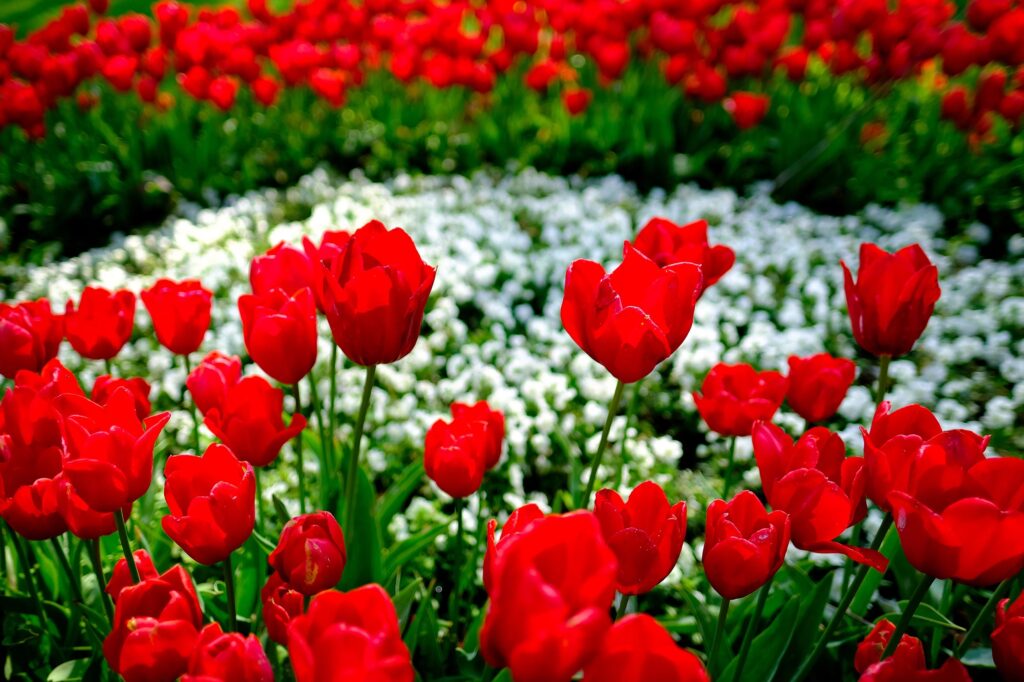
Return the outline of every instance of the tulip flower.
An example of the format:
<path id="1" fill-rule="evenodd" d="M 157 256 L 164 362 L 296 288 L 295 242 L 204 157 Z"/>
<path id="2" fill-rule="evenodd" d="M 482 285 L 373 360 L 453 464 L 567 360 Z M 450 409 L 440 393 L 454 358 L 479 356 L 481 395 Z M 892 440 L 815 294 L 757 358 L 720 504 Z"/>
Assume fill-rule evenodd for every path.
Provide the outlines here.
<path id="1" fill-rule="evenodd" d="M 281 242 L 262 255 L 254 258 L 251 263 L 249 276 L 252 292 L 258 296 L 270 295 L 276 289 L 282 290 L 289 297 L 310 286 L 314 282 L 312 264 L 309 257 L 301 250 Z"/>
<path id="2" fill-rule="evenodd" d="M 216 350 L 205 357 L 202 361 L 187 377 L 186 384 L 194 403 L 201 413 L 205 415 L 216 407 L 223 411 L 228 392 L 241 379 L 241 360 L 236 356 L 226 356 Z"/>
<path id="3" fill-rule="evenodd" d="M 1004 599 L 997 605 L 995 619 L 996 627 L 991 636 L 993 658 L 1000 674 L 1010 682 L 1019 682 L 1024 679 L 1024 591 L 1012 602 L 1008 599 Z"/>
<path id="4" fill-rule="evenodd" d="M 136 301 L 133 293 L 123 290 L 112 293 L 102 288 L 88 287 L 84 291 L 77 307 L 70 301 L 66 304 L 65 329 L 68 340 L 76 352 L 86 358 L 96 360 L 109 360 L 115 357 L 131 336 L 133 328 Z"/>
<path id="5" fill-rule="evenodd" d="M 255 635 L 251 634 L 246 637 L 238 633 L 224 633 L 219 623 L 212 623 L 203 628 L 200 632 L 188 665 L 188 672 L 181 678 L 181 682 L 204 682 L 208 680 L 231 680 L 235 682 L 273 682 L 274 674 L 266 654 Z"/>
<path id="6" fill-rule="evenodd" d="M 243 295 L 238 302 L 246 348 L 255 363 L 269 375 L 283 384 L 295 385 L 309 373 L 316 361 L 317 345 L 316 310 L 312 293 L 308 287 L 300 289 L 290 296 L 280 289 L 276 289 L 265 295 Z"/>
<path id="7" fill-rule="evenodd" d="M 654 482 L 646 481 L 634 488 L 626 502 L 612 489 L 599 490 L 595 499 L 595 515 L 599 521 L 604 538 L 615 554 L 618 564 L 615 589 L 625 595 L 637 595 L 647 593 L 667 577 L 678 560 L 686 532 L 686 505 L 682 501 L 670 506 L 664 490 Z"/>
<path id="8" fill-rule="evenodd" d="M 485 467 L 488 471 L 498 464 L 501 456 L 505 433 L 505 419 L 503 413 L 490 407 L 486 401 L 479 401 L 471 405 L 457 402 L 451 404 L 450 410 L 454 421 L 479 421 L 487 425 L 484 449 L 484 459 Z"/>
<path id="9" fill-rule="evenodd" d="M 694 307 L 702 290 L 701 266 L 691 263 L 675 263 L 662 268 L 627 242 L 622 263 L 610 273 L 594 261 L 577 260 L 567 269 L 561 318 L 566 331 L 581 349 L 623 383 L 632 383 L 646 376 L 681 345 L 692 326 Z"/>
<path id="10" fill-rule="evenodd" d="M 273 642 L 287 646 L 287 632 L 290 621 L 304 612 L 305 598 L 303 594 L 295 590 L 274 571 L 261 590 L 262 616 L 267 628 L 268 635 Z"/>
<path id="11" fill-rule="evenodd" d="M 56 479 L 58 494 L 58 507 L 69 531 L 75 536 L 84 540 L 95 540 L 115 532 L 117 527 L 114 513 L 98 511 L 89 506 L 76 491 L 74 487 L 63 473 Z M 120 511 L 125 518 L 131 517 L 132 502 L 124 504 Z"/>
<path id="12" fill-rule="evenodd" d="M 703 380 L 700 393 L 692 393 L 698 411 L 710 430 L 725 436 L 746 436 L 750 434 L 755 421 L 769 421 L 781 405 L 786 393 L 787 381 L 780 373 L 773 371 L 758 371 L 746 364 L 730 365 L 721 362 L 712 368 Z"/>
<path id="13" fill-rule="evenodd" d="M 349 232 L 342 230 L 328 230 L 323 233 L 319 245 L 315 250 L 315 259 L 312 252 L 308 255 L 304 253 L 304 257 L 311 260 L 310 272 L 311 284 L 316 300 L 317 308 L 322 312 L 326 312 L 326 304 L 322 297 L 322 287 L 317 285 L 315 274 L 322 274 L 323 271 L 313 269 L 312 263 L 321 262 L 329 273 L 333 269 L 335 261 L 342 255 L 345 246 L 351 237 Z"/>
<path id="14" fill-rule="evenodd" d="M 971 678 L 966 669 L 958 660 L 951 658 L 938 669 L 928 670 L 923 646 L 918 638 L 908 635 L 903 635 L 891 655 L 881 661 L 882 655 L 896 629 L 889 620 L 883 620 L 878 622 L 871 632 L 857 647 L 854 665 L 856 670 L 860 675 L 859 682 L 970 682 Z"/>
<path id="15" fill-rule="evenodd" d="M 710 245 L 708 238 L 708 225 L 706 220 L 698 220 L 681 226 L 665 218 L 656 217 L 649 220 L 638 234 L 633 244 L 636 249 L 662 267 L 675 263 L 688 262 L 700 265 L 703 279 L 702 286 L 702 293 L 718 281 L 730 270 L 735 262 L 735 252 L 725 245 Z"/>
<path id="16" fill-rule="evenodd" d="M 749 595 L 769 581 L 783 564 L 790 539 L 790 517 L 785 511 L 767 512 L 755 493 L 743 490 L 730 501 L 715 500 L 708 506 L 705 539 L 702 561 L 708 581 L 724 599 L 737 599 Z"/>
<path id="17" fill-rule="evenodd" d="M 790 514 L 792 543 L 798 548 L 817 553 L 838 553 L 883 572 L 887 566 L 887 559 L 877 551 L 849 546 L 833 541 L 849 527 L 860 522 L 866 516 L 864 462 L 862 457 L 846 457 L 845 445 L 839 436 L 822 427 L 816 427 L 805 433 L 796 443 L 777 426 L 758 422 L 753 428 L 752 441 L 765 495 L 772 508 Z"/>
<path id="18" fill-rule="evenodd" d="M 213 443 L 202 456 L 186 455 L 175 455 L 168 458 L 165 468 L 164 496 L 170 513 L 162 518 L 164 532 L 191 557 L 199 563 L 210 565 L 223 561 L 249 538 L 254 528 L 256 490 L 255 475 L 251 464 L 238 460 L 228 447 Z"/>
<path id="19" fill-rule="evenodd" d="M 498 523 L 493 519 L 489 520 L 487 526 L 487 550 L 485 554 L 483 568 L 483 581 L 485 589 L 489 592 L 492 578 L 493 564 L 500 543 L 521 532 L 534 521 L 544 518 L 545 514 L 536 503 L 530 503 L 518 508 L 511 513 L 502 528 L 501 539 L 497 544 L 495 540 L 495 533 Z"/>
<path id="20" fill-rule="evenodd" d="M 764 117 L 767 113 L 770 101 L 768 96 L 738 91 L 733 93 L 723 101 L 723 107 L 732 118 L 740 130 L 745 130 L 755 127 Z"/>
<path id="21" fill-rule="evenodd" d="M 116 605 L 112 630 L 103 642 L 103 654 L 112 670 L 129 682 L 172 682 L 185 672 L 197 641 L 203 618 L 198 599 L 190 577 L 182 566 L 176 566 L 164 574 L 125 588 L 120 592 Z"/>
<path id="22" fill-rule="evenodd" d="M 116 604 L 122 590 L 135 584 L 125 558 L 120 558 L 116 564 L 105 587 L 105 591 Z M 133 552 L 133 560 L 141 580 L 145 581 L 159 576 L 151 557 L 146 549 L 140 549 Z"/>
<path id="23" fill-rule="evenodd" d="M 856 366 L 852 361 L 842 358 L 836 358 L 826 353 L 822 353 L 804 358 L 793 356 L 788 359 L 789 368 L 786 401 L 792 409 L 809 423 L 818 423 L 823 422 L 834 416 L 853 382 L 856 374 Z"/>
<path id="24" fill-rule="evenodd" d="M 480 633 L 481 651 L 488 664 L 495 668 L 508 667 L 515 682 L 567 682 L 600 651 L 602 641 L 611 624 L 609 613 L 615 590 L 617 564 L 614 552 L 605 544 L 597 518 L 589 512 L 580 511 L 560 516 L 552 516 L 534 520 L 521 531 L 501 540 L 493 554 L 488 591 L 491 602 Z"/>
<path id="25" fill-rule="evenodd" d="M 608 631 L 600 647 L 600 651 L 583 669 L 583 682 L 638 682 L 656 679 L 662 682 L 708 682 L 710 678 L 699 658 L 695 655 L 677 646 L 672 636 L 653 618 L 646 614 L 634 614 L 617 621 Z"/>
<path id="26" fill-rule="evenodd" d="M 55 357 L 64 335 L 64 322 L 61 316 L 53 314 L 49 301 L 42 299 L 37 301 L 12 304 L 0 303 L 0 375 L 13 379 L 20 370 L 38 372 L 51 360 Z"/>
<path id="27" fill-rule="evenodd" d="M 586 89 L 574 88 L 563 92 L 562 97 L 563 104 L 567 112 L 572 116 L 577 116 L 583 113 L 589 106 L 593 97 L 592 92 Z"/>
<path id="28" fill-rule="evenodd" d="M 415 676 L 409 652 L 403 641 L 395 608 L 387 594 L 379 585 L 371 584 L 343 593 L 332 590 L 317 595 L 311 602 L 307 613 L 293 619 L 288 629 L 288 648 L 296 682 L 310 682 L 326 679 L 378 680 L 382 682 L 412 682 Z"/>
<path id="29" fill-rule="evenodd" d="M 117 388 L 124 388 L 131 392 L 135 403 L 136 413 L 140 420 L 149 416 L 151 411 L 151 404 L 149 398 L 151 387 L 149 383 L 140 377 L 127 378 L 115 377 L 108 375 L 101 375 L 95 380 L 90 396 L 93 402 L 106 405 Z"/>
<path id="30" fill-rule="evenodd" d="M 52 359 L 38 372 L 23 370 L 18 372 L 15 378 L 15 386 L 29 388 L 36 392 L 41 398 L 52 400 L 64 394 L 85 395 L 75 376 L 58 359 Z"/>
<path id="31" fill-rule="evenodd" d="M 140 297 L 152 319 L 155 333 L 159 342 L 176 355 L 188 355 L 198 350 L 210 325 L 212 304 L 212 293 L 204 288 L 198 280 L 188 280 L 177 282 L 166 279 L 160 279 L 151 287 L 141 293 Z"/>
<path id="32" fill-rule="evenodd" d="M 941 433 L 942 429 L 938 419 L 927 409 L 919 405 L 912 404 L 891 412 L 891 402 L 883 401 L 878 406 L 874 415 L 869 431 L 863 432 L 866 440 L 876 447 L 883 447 L 892 437 L 917 435 L 923 440 L 927 440 Z"/>
<path id="33" fill-rule="evenodd" d="M 344 244 L 328 270 L 318 257 L 318 251 L 307 239 L 304 243 L 307 255 L 314 263 L 314 276 L 335 341 L 348 358 L 359 365 L 368 366 L 395 362 L 409 353 L 417 341 L 427 300 L 435 279 L 436 269 L 424 263 L 409 235 L 400 228 L 388 229 L 376 219 L 358 229 Z"/>
<path id="34" fill-rule="evenodd" d="M 294 517 L 284 527 L 277 545 L 267 560 L 282 579 L 291 587 L 306 596 L 314 595 L 337 584 L 341 578 L 346 562 L 346 551 L 343 533 L 334 516 L 329 512 L 316 512 Z"/>
<path id="35" fill-rule="evenodd" d="M 226 390 L 223 406 L 210 408 L 205 416 L 204 422 L 211 432 L 234 452 L 238 458 L 258 467 L 266 466 L 275 460 L 284 444 L 299 434 L 306 426 L 306 418 L 300 414 L 294 414 L 287 428 L 282 421 L 283 391 L 272 386 L 261 377 L 245 377 Z"/>
<path id="36" fill-rule="evenodd" d="M 488 422 L 466 417 L 454 419 L 449 423 L 439 419 L 431 426 L 426 435 L 424 450 L 424 466 L 427 476 L 445 492 L 455 498 L 466 498 L 479 489 L 487 466 L 488 449 L 491 445 Z"/>
<path id="37" fill-rule="evenodd" d="M 843 262 L 846 296 L 854 338 L 864 350 L 874 355 L 897 357 L 909 352 L 926 327 L 940 293 L 937 268 L 931 263 L 921 247 L 915 244 L 890 254 L 872 244 L 861 244 L 860 262 L 855 282 L 847 265 Z"/>

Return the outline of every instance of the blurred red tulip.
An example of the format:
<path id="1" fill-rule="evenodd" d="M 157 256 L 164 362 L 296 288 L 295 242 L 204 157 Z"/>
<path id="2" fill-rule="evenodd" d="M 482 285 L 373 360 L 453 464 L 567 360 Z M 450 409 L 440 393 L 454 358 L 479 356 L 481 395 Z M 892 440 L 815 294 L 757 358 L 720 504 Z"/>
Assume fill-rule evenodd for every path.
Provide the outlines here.
<path id="1" fill-rule="evenodd" d="M 583 669 L 583 682 L 619 682 L 625 680 L 656 679 L 660 682 L 709 682 L 710 678 L 701 661 L 696 655 L 678 647 L 673 637 L 657 620 L 646 614 L 634 614 L 617 621 L 608 631 L 600 647 L 600 651 Z"/>
<path id="2" fill-rule="evenodd" d="M 737 91 L 724 100 L 723 107 L 742 131 L 757 126 L 767 113 L 770 101 L 767 96 L 752 93 Z"/>
<path id="3" fill-rule="evenodd" d="M 20 370 L 38 372 L 51 360 L 56 356 L 60 344 L 64 336 L 64 321 L 62 316 L 53 314 L 49 301 L 45 299 L 13 304 L 0 303 L 0 374 L 12 380 Z"/>
<path id="4" fill-rule="evenodd" d="M 853 382 L 856 374 L 856 365 L 848 359 L 832 357 L 827 352 L 803 358 L 792 356 L 788 359 L 789 368 L 786 401 L 792 409 L 809 423 L 821 423 L 834 416 Z"/>
<path id="5" fill-rule="evenodd" d="M 1019 682 L 1024 679 L 1024 591 L 1013 601 L 1004 598 L 997 606 L 995 618 L 996 628 L 991 634 L 992 652 L 996 666 L 1003 678 L 1009 682 Z"/>
<path id="6" fill-rule="evenodd" d="M 773 371 L 758 371 L 746 364 L 731 365 L 720 363 L 711 368 L 703 381 L 700 394 L 694 392 L 693 397 L 698 411 L 710 430 L 724 436 L 749 436 L 755 421 L 769 421 L 780 406 L 786 393 L 787 381 L 780 373 Z"/>

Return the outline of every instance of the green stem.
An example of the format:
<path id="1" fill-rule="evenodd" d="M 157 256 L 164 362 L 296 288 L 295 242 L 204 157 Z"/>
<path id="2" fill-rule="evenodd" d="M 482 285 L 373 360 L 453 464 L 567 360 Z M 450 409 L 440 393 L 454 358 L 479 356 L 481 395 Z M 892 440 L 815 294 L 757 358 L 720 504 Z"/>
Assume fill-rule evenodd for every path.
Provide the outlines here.
<path id="1" fill-rule="evenodd" d="M 626 421 L 622 440 L 620 444 L 620 458 L 622 465 L 620 466 L 618 480 L 620 484 L 622 481 L 622 474 L 628 464 L 628 453 L 627 448 L 629 441 L 629 431 L 633 423 L 639 397 L 641 380 L 633 384 L 632 387 L 630 398 L 627 404 Z"/>
<path id="2" fill-rule="evenodd" d="M 332 466 L 337 466 L 337 462 L 335 450 L 336 395 L 337 393 L 337 380 L 338 348 L 337 344 L 332 344 L 332 348 L 330 362 L 330 374 L 329 379 L 330 383 L 328 405 L 328 433 L 329 447 L 331 456 Z"/>
<path id="3" fill-rule="evenodd" d="M 121 509 L 117 509 L 114 513 L 119 539 L 122 549 L 133 583 L 137 584 L 141 581 L 137 566 L 134 561 L 130 547 L 125 518 Z"/>
<path id="4" fill-rule="evenodd" d="M 300 513 L 305 514 L 307 510 L 307 505 L 305 479 L 304 462 L 303 433 L 300 431 L 296 437 L 295 441 L 297 456 L 298 482 L 298 487 L 300 507 Z M 295 401 L 295 416 L 301 414 L 301 403 L 299 385 L 297 383 L 292 385 L 294 401 Z"/>
<path id="5" fill-rule="evenodd" d="M 914 613 L 927 594 L 935 578 L 927 575 L 923 575 L 902 613 L 894 631 L 890 637 L 880 660 L 883 660 L 895 652 L 898 645 L 909 626 Z"/>
<path id="6" fill-rule="evenodd" d="M 1000 583 L 995 589 L 990 597 L 979 612 L 975 618 L 967 632 L 955 650 L 954 657 L 960 659 L 966 652 L 969 646 L 977 636 L 982 628 L 986 623 L 991 614 L 1013 580 L 1012 577 Z"/>
<path id="7" fill-rule="evenodd" d="M 622 619 L 626 615 L 631 595 L 627 594 L 621 594 L 619 604 L 617 608 L 615 621 L 617 621 Z"/>
<path id="8" fill-rule="evenodd" d="M 234 573 L 232 565 L 231 555 L 229 554 L 225 559 L 223 563 L 223 570 L 226 589 L 226 596 L 228 611 L 228 631 L 235 632 L 237 628 L 236 600 L 235 596 Z"/>
<path id="9" fill-rule="evenodd" d="M 100 544 L 99 538 L 86 541 L 88 549 L 88 553 L 98 584 L 99 597 L 109 622 L 113 622 L 113 612 L 110 597 L 106 592 L 106 588 L 107 582 L 103 572 Z"/>
<path id="10" fill-rule="evenodd" d="M 891 359 L 890 355 L 883 355 L 879 357 L 879 374 L 876 389 L 876 404 L 880 404 L 885 398 L 886 393 L 889 387 L 889 367 Z"/>
<path id="11" fill-rule="evenodd" d="M 200 448 L 200 440 L 199 431 L 200 421 L 195 400 L 189 401 L 193 424 L 192 432 L 193 446 L 196 455 L 202 454 Z M 191 361 L 189 355 L 182 355 L 186 376 L 186 380 L 192 372 Z M 181 402 L 181 408 L 185 409 L 186 396 L 188 392 L 187 385 L 182 389 Z"/>
<path id="12" fill-rule="evenodd" d="M 331 479 L 328 472 L 332 471 L 329 460 L 328 446 L 326 436 L 324 419 L 318 394 L 317 385 L 311 372 L 308 376 L 311 395 L 312 408 L 317 420 L 320 443 L 319 463 L 320 467 L 320 478 L 319 482 L 321 507 L 326 507 L 328 498 L 327 489 Z"/>
<path id="13" fill-rule="evenodd" d="M 708 666 L 710 670 L 717 670 L 716 660 L 722 641 L 725 636 L 726 630 L 727 615 L 730 607 L 731 600 L 727 599 L 723 599 L 719 611 L 715 635 L 710 648 L 708 656 Z"/>
<path id="14" fill-rule="evenodd" d="M 345 508 L 344 521 L 346 529 L 351 533 L 354 526 L 354 519 L 358 489 L 356 484 L 359 468 L 359 456 L 365 421 L 368 410 L 373 387 L 376 369 L 376 365 L 371 365 L 366 368 L 366 372 L 359 411 L 355 423 L 353 445 L 349 457 L 345 482 Z"/>
<path id="15" fill-rule="evenodd" d="M 603 429 L 600 442 L 592 463 L 585 491 L 582 499 L 577 501 L 576 508 L 585 508 L 589 506 L 596 481 L 598 470 L 607 446 L 611 427 L 618 410 L 624 390 L 625 384 L 618 380 L 609 408 L 608 414 Z"/>
<path id="16" fill-rule="evenodd" d="M 760 623 L 763 612 L 771 587 L 774 577 L 774 573 L 765 583 L 759 591 L 754 613 L 746 628 L 738 659 L 735 673 L 732 678 L 738 682 L 742 681 L 742 675 L 745 665 L 754 637 L 754 635 Z"/>
<path id="17" fill-rule="evenodd" d="M 104 363 L 105 373 L 109 376 L 113 376 L 112 364 L 110 359 L 106 359 L 102 362 Z"/>
<path id="18" fill-rule="evenodd" d="M 464 499 L 455 497 L 456 533 L 454 540 L 453 574 L 454 584 L 450 606 L 450 617 L 452 621 L 452 629 L 457 641 L 459 634 L 459 616 L 463 569 L 465 562 L 464 552 L 465 548 L 463 534 L 463 517 Z"/>
<path id="19" fill-rule="evenodd" d="M 732 483 L 737 437 L 733 436 L 731 439 L 728 455 L 727 465 L 723 483 L 723 490 L 722 495 L 723 499 L 728 500 L 728 496 Z"/>
<path id="20" fill-rule="evenodd" d="M 80 580 L 73 570 L 63 547 L 57 537 L 53 537 L 49 539 L 55 551 L 58 561 L 69 581 L 73 599 L 81 603 L 83 600 L 81 589 Z"/>
<path id="21" fill-rule="evenodd" d="M 25 579 L 29 594 L 36 608 L 40 621 L 40 625 L 44 631 L 49 631 L 49 622 L 43 607 L 42 597 L 32 574 L 32 563 L 29 558 L 28 550 L 24 544 L 24 539 L 16 533 L 12 533 L 15 551 Z"/>
<path id="22" fill-rule="evenodd" d="M 832 618 L 818 639 L 813 649 L 792 678 L 792 682 L 800 682 L 806 678 L 825 649 L 832 636 L 843 620 L 860 587 L 866 578 L 870 568 L 867 564 L 862 564 L 851 583 L 847 588 Z M 881 546 L 893 523 L 893 516 L 887 512 L 871 544 L 871 549 L 877 551 Z"/>

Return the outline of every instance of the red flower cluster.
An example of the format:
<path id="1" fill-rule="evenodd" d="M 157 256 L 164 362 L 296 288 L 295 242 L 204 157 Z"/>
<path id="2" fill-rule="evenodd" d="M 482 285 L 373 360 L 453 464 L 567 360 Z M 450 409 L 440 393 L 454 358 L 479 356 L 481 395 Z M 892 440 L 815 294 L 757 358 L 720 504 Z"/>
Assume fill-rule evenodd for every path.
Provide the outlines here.
<path id="1" fill-rule="evenodd" d="M 426 474 L 444 491 L 455 498 L 467 497 L 479 489 L 485 472 L 494 467 L 500 459 L 504 435 L 504 417 L 501 412 L 492 410 L 486 402 L 481 401 L 473 405 L 455 403 L 451 405 L 452 421 L 437 420 L 427 432 L 424 449 L 424 466 Z"/>

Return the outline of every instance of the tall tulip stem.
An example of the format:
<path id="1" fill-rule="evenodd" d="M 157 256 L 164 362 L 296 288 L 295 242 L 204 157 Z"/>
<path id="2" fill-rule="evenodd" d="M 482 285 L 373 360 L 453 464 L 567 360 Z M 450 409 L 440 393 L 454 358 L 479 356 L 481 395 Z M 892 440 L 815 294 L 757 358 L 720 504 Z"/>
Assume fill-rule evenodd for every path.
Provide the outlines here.
<path id="1" fill-rule="evenodd" d="M 955 650 L 954 655 L 958 660 L 967 652 L 968 648 L 977 636 L 980 630 L 984 627 L 996 606 L 1014 579 L 1012 577 L 1003 581 L 993 590 L 992 594 L 977 615 L 966 633 Z"/>
<path id="2" fill-rule="evenodd" d="M 50 542 L 53 547 L 59 563 L 69 581 L 72 594 L 75 601 L 82 602 L 83 598 L 79 576 L 73 570 L 67 555 L 62 545 L 57 537 L 51 537 Z"/>
<path id="3" fill-rule="evenodd" d="M 190 401 L 190 410 L 193 424 L 192 433 L 193 447 L 197 455 L 202 454 L 200 450 L 200 442 L 199 431 L 200 421 L 196 404 L 194 400 Z M 186 380 L 191 375 L 192 371 L 190 356 L 186 354 L 182 356 L 186 376 Z M 186 395 L 188 393 L 187 385 L 182 388 L 181 403 L 182 409 L 185 409 Z"/>
<path id="4" fill-rule="evenodd" d="M 774 574 L 765 583 L 759 591 L 754 612 L 746 628 L 738 659 L 735 673 L 732 679 L 739 681 L 743 680 L 742 675 L 756 631 L 759 625 L 774 577 Z"/>
<path id="5" fill-rule="evenodd" d="M 337 465 L 335 454 L 335 433 L 336 411 L 338 348 L 337 344 L 332 344 L 331 356 L 330 357 L 329 394 L 327 403 L 328 421 L 327 433 L 331 457 L 335 465 Z"/>
<path id="6" fill-rule="evenodd" d="M 97 537 L 96 539 L 85 541 L 87 545 L 89 559 L 98 583 L 98 590 L 103 608 L 109 622 L 113 622 L 113 611 L 110 598 L 106 591 L 106 586 L 107 582 L 103 572 L 100 541 Z"/>
<path id="7" fill-rule="evenodd" d="M 737 437 L 733 436 L 730 442 L 726 471 L 724 476 L 722 498 L 727 500 L 732 483 Z"/>
<path id="8" fill-rule="evenodd" d="M 935 578 L 927 575 L 923 575 L 902 613 L 893 633 L 890 637 L 880 660 L 883 660 L 893 654 L 909 626 L 914 613 L 927 594 Z"/>
<path id="9" fill-rule="evenodd" d="M 719 610 L 717 624 L 714 637 L 709 650 L 708 657 L 708 669 L 717 672 L 716 659 L 723 639 L 726 633 L 726 622 L 731 600 L 727 599 L 723 599 Z"/>
<path id="10" fill-rule="evenodd" d="M 307 501 L 305 479 L 304 460 L 303 435 L 300 430 L 295 439 L 295 444 L 297 456 L 298 485 L 299 491 L 300 513 L 305 514 L 307 510 Z M 301 402 L 299 385 L 297 383 L 292 385 L 295 408 L 295 415 L 301 414 Z"/>
<path id="11" fill-rule="evenodd" d="M 116 524 L 119 538 L 122 549 L 133 583 L 137 584 L 141 581 L 140 576 L 131 551 L 124 514 L 122 509 L 117 509 L 114 514 Z"/>
<path id="12" fill-rule="evenodd" d="M 347 471 L 345 478 L 345 509 L 344 522 L 346 529 L 351 533 L 353 527 L 358 489 L 356 481 L 358 475 L 360 450 L 366 417 L 368 410 L 374 382 L 376 369 L 375 365 L 366 366 L 366 372 L 360 405 L 354 429 L 353 443 L 348 462 Z"/>
<path id="13" fill-rule="evenodd" d="M 320 493 L 320 507 L 326 507 L 328 495 L 329 472 L 333 470 L 330 464 L 329 447 L 325 427 L 325 422 L 318 394 L 317 385 L 311 372 L 308 376 L 311 395 L 311 401 L 312 409 L 317 419 L 318 429 L 320 440 L 320 479 L 319 483 Z"/>
<path id="14" fill-rule="evenodd" d="M 616 614 L 615 621 L 621 620 L 626 615 L 631 597 L 629 594 L 621 594 Z"/>
<path id="15" fill-rule="evenodd" d="M 876 389 L 876 404 L 880 404 L 885 398 L 889 385 L 889 367 L 891 359 L 890 355 L 883 355 L 879 357 L 879 374 Z"/>
<path id="16" fill-rule="evenodd" d="M 609 408 L 608 414 L 603 429 L 598 448 L 594 456 L 584 494 L 577 504 L 577 508 L 585 508 L 589 506 L 596 481 L 598 471 L 605 451 L 607 447 L 611 428 L 614 419 L 617 414 L 625 387 L 623 381 L 618 381 Z"/>
<path id="17" fill-rule="evenodd" d="M 226 589 L 226 597 L 228 612 L 228 630 L 232 632 L 237 631 L 237 624 L 236 603 L 234 579 L 234 573 L 232 565 L 231 555 L 229 554 L 225 559 L 223 563 L 223 570 Z"/>
<path id="18" fill-rule="evenodd" d="M 49 622 L 43 606 L 42 596 L 32 573 L 33 567 L 29 556 L 30 548 L 26 547 L 24 539 L 12 530 L 11 535 L 16 555 L 20 564 L 28 591 L 34 605 L 35 605 L 41 626 L 45 631 L 49 631 Z"/>
<path id="19" fill-rule="evenodd" d="M 452 561 L 454 582 L 450 607 L 450 615 L 452 622 L 451 628 L 457 640 L 459 631 L 459 616 L 463 571 L 465 563 L 465 543 L 463 535 L 463 519 L 464 499 L 455 497 L 456 534 L 454 540 L 454 553 Z"/>
<path id="20" fill-rule="evenodd" d="M 103 361 L 104 365 L 105 373 L 109 376 L 113 376 L 112 364 L 110 359 L 104 359 Z"/>

